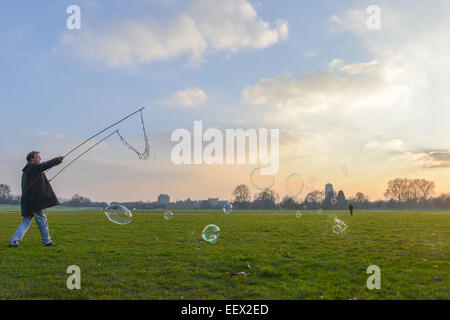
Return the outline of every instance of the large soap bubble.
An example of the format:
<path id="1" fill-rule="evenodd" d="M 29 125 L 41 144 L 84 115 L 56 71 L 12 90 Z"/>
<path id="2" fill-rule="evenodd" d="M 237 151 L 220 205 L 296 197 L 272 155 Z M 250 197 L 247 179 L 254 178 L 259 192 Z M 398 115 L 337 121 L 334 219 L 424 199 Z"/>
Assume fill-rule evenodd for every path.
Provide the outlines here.
<path id="1" fill-rule="evenodd" d="M 132 214 L 127 208 L 121 205 L 117 204 L 113 204 L 106 207 L 105 212 L 106 217 L 112 222 L 121 225 L 129 224 L 131 222 Z"/>
<path id="2" fill-rule="evenodd" d="M 293 173 L 288 176 L 285 181 L 285 186 L 288 193 L 291 197 L 295 198 L 301 194 L 304 188 L 304 182 L 300 174 L 296 173 Z"/>
<path id="3" fill-rule="evenodd" d="M 214 243 L 216 242 L 220 234 L 220 230 L 218 226 L 211 224 L 205 227 L 202 232 L 202 237 L 205 241 L 209 242 Z"/>
<path id="4" fill-rule="evenodd" d="M 262 175 L 261 173 L 261 169 L 262 168 L 258 167 L 251 171 L 249 178 L 251 183 L 256 189 L 260 190 L 264 190 L 269 189 L 274 185 L 275 181 L 275 179 L 273 175 Z"/>

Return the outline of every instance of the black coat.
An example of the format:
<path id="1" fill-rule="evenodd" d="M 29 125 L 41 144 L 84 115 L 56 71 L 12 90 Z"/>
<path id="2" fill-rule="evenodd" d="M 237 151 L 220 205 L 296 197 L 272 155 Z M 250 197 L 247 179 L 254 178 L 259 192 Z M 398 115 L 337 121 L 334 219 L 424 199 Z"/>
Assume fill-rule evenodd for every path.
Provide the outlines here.
<path id="1" fill-rule="evenodd" d="M 44 171 L 61 163 L 60 158 L 56 158 L 39 164 L 28 162 L 26 166 L 23 168 L 22 183 L 21 211 L 23 216 L 32 216 L 34 212 L 36 212 L 60 204 L 60 203 L 45 175 Z"/>

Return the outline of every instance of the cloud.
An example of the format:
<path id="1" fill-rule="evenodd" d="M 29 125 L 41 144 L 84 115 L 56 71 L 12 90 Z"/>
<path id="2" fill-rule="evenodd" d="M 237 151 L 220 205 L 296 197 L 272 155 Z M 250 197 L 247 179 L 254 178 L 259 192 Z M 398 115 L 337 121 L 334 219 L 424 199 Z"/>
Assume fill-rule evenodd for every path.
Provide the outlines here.
<path id="1" fill-rule="evenodd" d="M 140 63 L 147 63 L 157 60 L 165 60 L 177 57 L 181 55 L 188 55 L 191 60 L 199 62 L 207 46 L 197 28 L 194 20 L 185 14 L 181 14 L 167 22 L 158 23 L 149 19 L 137 21 L 130 20 L 111 27 L 102 32 L 86 30 L 80 35 L 67 32 L 63 34 L 61 38 L 60 47 L 69 50 L 79 57 L 106 65 L 110 67 L 132 67 Z"/>
<path id="2" fill-rule="evenodd" d="M 414 166 L 427 169 L 450 168 L 450 151 L 433 151 L 428 153 L 420 152 L 406 152 L 398 154 L 393 158 L 394 161 L 398 161 L 410 163 Z"/>
<path id="3" fill-rule="evenodd" d="M 242 90 L 241 94 L 244 102 L 253 105 L 266 106 L 263 110 L 268 113 L 267 119 L 281 125 L 298 122 L 305 113 L 352 110 L 356 109 L 373 108 L 377 109 L 390 107 L 409 98 L 412 90 L 408 85 L 408 81 L 403 82 L 405 76 L 402 69 L 397 69 L 390 64 L 373 61 L 351 64 L 345 64 L 344 60 L 334 59 L 329 64 L 331 69 L 327 71 L 317 71 L 295 76 L 291 73 L 286 73 L 270 78 L 263 78 L 253 85 L 249 85 Z"/>
<path id="4" fill-rule="evenodd" d="M 187 56 L 192 66 L 204 62 L 204 56 L 207 51 L 221 51 L 236 52 L 243 48 L 261 49 L 272 45 L 286 38 L 288 34 L 288 23 L 282 20 L 276 20 L 275 27 L 271 27 L 269 23 L 259 18 L 251 4 L 246 0 L 193 0 L 187 10 L 166 21 L 156 21 L 150 18 L 124 21 L 103 28 L 103 32 L 84 28 L 77 33 L 69 32 L 62 33 L 59 45 L 54 51 L 74 54 L 81 58 L 106 65 L 110 67 L 133 67 L 138 64 Z"/>
<path id="5" fill-rule="evenodd" d="M 404 144 L 402 140 L 398 139 L 392 139 L 394 140 L 383 141 L 373 140 L 368 142 L 364 144 L 363 149 L 363 151 L 370 152 L 398 152 L 404 149 Z"/>
<path id="6" fill-rule="evenodd" d="M 250 3 L 246 0 L 230 0 L 226 1 L 208 0 L 198 0 L 193 2 L 190 12 L 204 38 L 211 48 L 215 50 L 222 50 L 234 52 L 245 47 L 260 49 L 265 48 L 287 38 L 288 34 L 288 22 L 278 19 L 275 23 L 275 28 L 271 28 L 269 23 L 260 18 Z"/>
<path id="7" fill-rule="evenodd" d="M 181 107 L 197 107 L 202 104 L 207 100 L 207 96 L 205 92 L 201 89 L 194 87 L 190 88 L 187 88 L 183 90 L 175 92 L 168 100 L 162 102 L 168 105 L 176 106 Z"/>

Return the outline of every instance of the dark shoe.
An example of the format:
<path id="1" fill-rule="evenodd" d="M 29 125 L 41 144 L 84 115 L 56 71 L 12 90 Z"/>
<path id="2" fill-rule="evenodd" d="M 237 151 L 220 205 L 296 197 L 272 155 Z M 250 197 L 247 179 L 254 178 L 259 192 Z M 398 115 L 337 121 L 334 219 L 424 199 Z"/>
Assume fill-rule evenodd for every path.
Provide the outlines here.
<path id="1" fill-rule="evenodd" d="M 42 244 L 42 246 L 47 246 L 45 247 L 53 246 L 57 246 L 57 244 L 53 242 L 51 242 L 47 244 Z"/>
<path id="2" fill-rule="evenodd" d="M 20 247 L 19 244 L 20 243 L 16 243 L 12 244 L 9 244 L 10 249 L 11 248 L 15 248 Z"/>

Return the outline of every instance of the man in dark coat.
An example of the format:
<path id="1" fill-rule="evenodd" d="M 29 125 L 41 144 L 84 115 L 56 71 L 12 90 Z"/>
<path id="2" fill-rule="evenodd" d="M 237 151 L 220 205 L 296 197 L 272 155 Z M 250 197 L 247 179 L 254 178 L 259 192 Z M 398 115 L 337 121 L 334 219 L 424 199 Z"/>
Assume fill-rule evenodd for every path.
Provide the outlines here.
<path id="1" fill-rule="evenodd" d="M 353 210 L 354 208 L 352 204 L 350 204 L 348 208 L 349 208 L 350 212 L 350 215 L 353 215 Z"/>
<path id="2" fill-rule="evenodd" d="M 40 152 L 32 151 L 27 156 L 27 165 L 23 168 L 22 183 L 21 212 L 23 217 L 22 222 L 11 239 L 9 247 L 18 247 L 20 242 L 25 234 L 28 230 L 32 221 L 33 215 L 38 225 L 42 239 L 42 245 L 47 246 L 55 246 L 49 235 L 48 223 L 44 209 L 60 204 L 50 184 L 45 175 L 45 171 L 61 163 L 64 157 L 58 157 L 46 162 L 41 163 Z"/>

